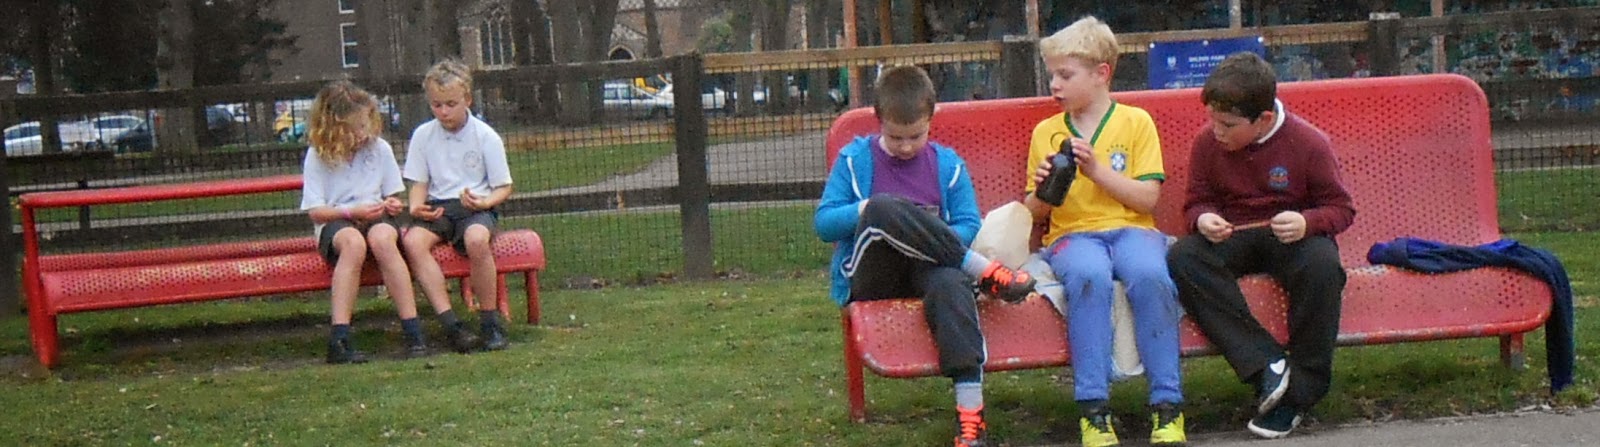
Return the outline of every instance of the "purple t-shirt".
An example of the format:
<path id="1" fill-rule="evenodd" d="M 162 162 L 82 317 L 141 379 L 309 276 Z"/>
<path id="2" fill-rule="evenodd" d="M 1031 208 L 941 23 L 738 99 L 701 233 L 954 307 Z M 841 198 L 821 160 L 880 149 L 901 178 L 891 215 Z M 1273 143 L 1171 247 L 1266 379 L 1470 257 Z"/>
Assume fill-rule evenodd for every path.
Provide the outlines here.
<path id="1" fill-rule="evenodd" d="M 873 167 L 872 194 L 892 194 L 906 199 L 918 205 L 938 210 L 942 202 L 942 193 L 939 183 L 937 155 L 931 143 L 927 145 L 911 159 L 905 160 L 891 156 L 876 142 L 872 151 Z"/>

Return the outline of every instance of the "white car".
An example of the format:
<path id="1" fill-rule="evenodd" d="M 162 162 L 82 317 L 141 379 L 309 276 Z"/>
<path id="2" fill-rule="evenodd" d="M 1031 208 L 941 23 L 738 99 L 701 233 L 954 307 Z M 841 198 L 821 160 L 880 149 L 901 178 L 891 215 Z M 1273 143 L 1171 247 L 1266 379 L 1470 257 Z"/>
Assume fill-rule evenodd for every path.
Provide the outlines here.
<path id="1" fill-rule="evenodd" d="M 729 106 L 728 101 L 729 95 L 724 91 L 715 87 L 709 87 L 701 94 L 702 108 L 706 110 L 724 110 Z M 658 95 L 669 100 L 673 100 L 674 84 L 668 84 L 661 89 Z"/>
<path id="2" fill-rule="evenodd" d="M 90 119 L 86 123 L 93 131 L 97 140 L 102 142 L 113 141 L 119 138 L 125 133 L 139 126 L 146 121 L 142 118 L 131 115 L 108 115 Z"/>
<path id="3" fill-rule="evenodd" d="M 39 155 L 43 153 L 42 139 L 39 122 L 35 121 L 16 125 L 5 129 L 4 136 L 7 156 Z M 71 151 L 83 148 L 94 149 L 101 146 L 101 142 L 97 139 L 94 131 L 86 124 L 80 123 L 60 123 L 58 127 L 63 151 Z"/>
<path id="4" fill-rule="evenodd" d="M 603 85 L 603 108 L 608 115 L 635 118 L 664 118 L 671 115 L 673 101 L 669 96 L 653 95 L 630 83 L 620 82 L 609 82 Z"/>

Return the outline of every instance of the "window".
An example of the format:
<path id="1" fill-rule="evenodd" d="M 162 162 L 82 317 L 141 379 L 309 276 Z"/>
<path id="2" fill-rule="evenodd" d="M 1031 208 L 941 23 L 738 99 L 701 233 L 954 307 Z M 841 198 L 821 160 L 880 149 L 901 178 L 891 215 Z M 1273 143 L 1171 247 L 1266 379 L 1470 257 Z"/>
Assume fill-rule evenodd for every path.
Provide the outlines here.
<path id="1" fill-rule="evenodd" d="M 359 67 L 359 61 L 357 51 L 357 45 L 356 24 L 352 23 L 340 23 L 342 66 L 346 68 Z"/>
<path id="2" fill-rule="evenodd" d="M 515 47 L 515 42 L 509 21 L 503 13 L 496 12 L 491 14 L 482 23 L 480 31 L 480 46 L 483 66 L 509 66 L 514 63 Z"/>
<path id="3" fill-rule="evenodd" d="M 355 0 L 337 0 L 338 6 L 340 14 L 354 13 L 355 5 L 354 7 Z"/>

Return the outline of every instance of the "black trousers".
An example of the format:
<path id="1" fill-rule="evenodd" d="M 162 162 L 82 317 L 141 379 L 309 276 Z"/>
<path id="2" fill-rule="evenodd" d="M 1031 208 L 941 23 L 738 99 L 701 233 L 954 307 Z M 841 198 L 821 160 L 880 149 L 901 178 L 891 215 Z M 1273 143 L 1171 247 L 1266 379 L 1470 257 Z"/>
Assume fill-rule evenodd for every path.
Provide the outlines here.
<path id="1" fill-rule="evenodd" d="M 925 317 L 939 352 L 941 373 L 958 381 L 977 381 L 986 358 L 986 348 L 979 323 L 972 278 L 960 269 L 967 249 L 946 223 L 933 214 L 897 196 L 873 195 L 858 220 L 855 253 L 843 268 L 850 279 L 850 301 L 863 301 L 911 297 L 922 297 Z"/>
<path id="2" fill-rule="evenodd" d="M 1229 239 L 1213 244 L 1197 233 L 1186 236 L 1170 249 L 1168 254 L 1169 270 L 1178 289 L 1180 302 L 1212 343 L 1219 348 L 1242 382 L 1249 382 L 1274 358 L 1286 355 L 1292 372 L 1285 401 L 1302 410 L 1311 408 L 1327 394 L 1331 378 L 1333 350 L 1337 335 L 1346 273 L 1340 264 L 1337 244 L 1327 236 L 1311 236 L 1291 244 L 1280 243 L 1267 227 L 1235 232 Z M 1237 282 L 1238 277 L 1254 273 L 1267 273 L 1284 289 L 1288 297 L 1287 325 L 1289 333 L 1287 346 L 1280 346 L 1251 314 Z"/>

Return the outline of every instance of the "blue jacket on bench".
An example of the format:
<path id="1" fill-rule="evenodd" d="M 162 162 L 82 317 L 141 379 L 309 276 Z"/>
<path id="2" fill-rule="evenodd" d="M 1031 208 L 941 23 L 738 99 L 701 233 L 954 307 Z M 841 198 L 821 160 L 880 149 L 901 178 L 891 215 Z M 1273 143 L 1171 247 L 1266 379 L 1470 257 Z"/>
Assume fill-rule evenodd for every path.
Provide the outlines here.
<path id="1" fill-rule="evenodd" d="M 1556 257 L 1546 251 L 1522 245 L 1516 241 L 1507 239 L 1474 247 L 1460 246 L 1413 238 L 1402 237 L 1387 243 L 1377 243 L 1368 251 L 1368 261 L 1374 264 L 1383 264 L 1432 273 L 1447 273 L 1481 267 L 1495 266 L 1518 269 L 1540 277 L 1551 286 L 1553 298 L 1551 315 L 1546 324 L 1547 367 L 1553 394 L 1571 384 L 1575 359 L 1574 323 L 1574 308 L 1570 283 L 1565 268 Z"/>

